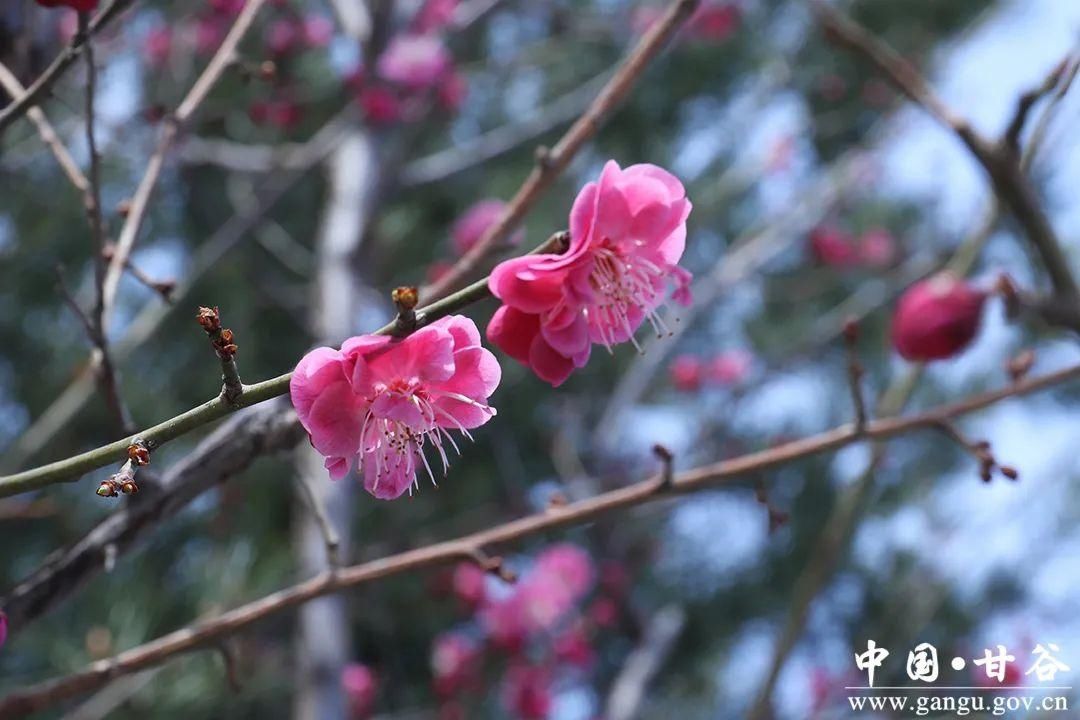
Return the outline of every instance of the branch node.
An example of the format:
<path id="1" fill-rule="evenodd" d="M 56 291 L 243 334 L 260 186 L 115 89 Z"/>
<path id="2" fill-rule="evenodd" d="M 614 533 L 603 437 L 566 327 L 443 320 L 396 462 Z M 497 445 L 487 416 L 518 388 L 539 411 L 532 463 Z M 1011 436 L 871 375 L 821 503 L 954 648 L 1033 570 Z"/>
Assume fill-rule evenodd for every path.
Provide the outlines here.
<path id="1" fill-rule="evenodd" d="M 659 459 L 662 465 L 660 480 L 658 488 L 662 490 L 670 490 L 674 488 L 674 455 L 668 448 L 663 445 L 658 443 L 653 446 L 652 451 L 655 456 Z"/>
<path id="2" fill-rule="evenodd" d="M 534 152 L 534 158 L 537 166 L 541 172 L 545 173 L 551 170 L 554 164 L 553 161 L 552 150 L 548 147 L 544 145 L 539 145 Z"/>
<path id="3" fill-rule="evenodd" d="M 868 417 L 865 401 L 861 388 L 861 383 L 864 369 L 858 357 L 857 345 L 858 335 L 858 326 L 855 319 L 850 318 L 845 321 L 843 328 L 843 333 L 848 355 L 848 372 L 849 388 L 852 396 L 855 413 L 855 432 L 860 435 L 865 433 Z"/>
<path id="4" fill-rule="evenodd" d="M 221 396 L 228 404 L 236 406 L 243 393 L 244 387 L 239 375 L 235 359 L 238 349 L 233 332 L 229 328 L 222 328 L 219 308 L 200 306 L 196 316 L 197 321 L 211 340 L 211 344 L 221 363 L 223 384 Z"/>
<path id="5" fill-rule="evenodd" d="M 1007 373 L 1014 384 L 1023 380 L 1028 374 L 1032 368 L 1036 360 L 1036 355 L 1033 350 L 1027 349 L 1007 361 L 1006 366 Z"/>
<path id="6" fill-rule="evenodd" d="M 391 294 L 391 298 L 398 312 L 393 333 L 396 336 L 405 336 L 416 330 L 418 323 L 415 309 L 419 302 L 419 289 L 414 286 L 401 286 L 394 289 Z"/>

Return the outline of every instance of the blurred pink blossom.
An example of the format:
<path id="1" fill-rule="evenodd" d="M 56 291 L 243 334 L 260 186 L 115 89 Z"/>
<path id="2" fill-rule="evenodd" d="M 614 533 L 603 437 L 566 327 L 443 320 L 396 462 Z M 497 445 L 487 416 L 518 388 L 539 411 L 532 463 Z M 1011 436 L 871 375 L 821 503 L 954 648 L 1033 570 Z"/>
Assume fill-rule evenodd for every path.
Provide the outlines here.
<path id="1" fill-rule="evenodd" d="M 477 686 L 481 669 L 482 649 L 476 642 L 464 634 L 456 632 L 447 632 L 438 636 L 433 644 L 431 659 L 432 672 L 436 694 L 442 698 L 452 697 Z"/>
<path id="2" fill-rule="evenodd" d="M 857 242 L 859 259 L 862 264 L 869 267 L 880 268 L 887 267 L 892 264 L 896 256 L 896 244 L 891 232 L 882 228 L 874 228 L 862 233 Z"/>
<path id="3" fill-rule="evenodd" d="M 447 28 L 451 23 L 460 0 L 425 0 L 424 4 L 417 13 L 413 22 L 414 29 L 420 34 L 439 31 Z"/>
<path id="4" fill-rule="evenodd" d="M 300 49 L 303 33 L 303 29 L 297 25 L 296 21 L 292 19 L 278 19 L 269 24 L 265 34 L 265 46 L 271 54 L 279 57 L 293 53 Z"/>
<path id="5" fill-rule="evenodd" d="M 950 358 L 960 353 L 972 342 L 979 330 L 986 293 L 948 272 L 942 272 L 909 287 L 900 298 L 892 322 L 892 343 L 901 356 L 908 360 L 922 362 Z"/>
<path id="6" fill-rule="evenodd" d="M 502 217 L 506 208 L 506 203 L 498 199 L 489 198 L 478 201 L 467 209 L 455 222 L 451 230 L 451 238 L 454 251 L 459 255 L 463 255 L 471 249 Z M 520 240 L 520 235 L 516 235 L 516 240 Z"/>
<path id="7" fill-rule="evenodd" d="M 669 367 L 669 375 L 672 385 L 681 392 L 695 392 L 701 388 L 703 377 L 703 366 L 700 359 L 691 355 L 683 354 L 674 358 Z"/>
<path id="8" fill-rule="evenodd" d="M 304 17 L 302 26 L 303 28 L 303 37 L 306 44 L 310 47 L 315 48 L 319 48 L 327 46 L 333 38 L 334 32 L 334 23 L 329 17 L 319 14 L 312 14 Z"/>
<path id="9" fill-rule="evenodd" d="M 379 76 L 385 80 L 413 90 L 419 90 L 434 87 L 451 70 L 452 58 L 441 39 L 433 35 L 412 35 L 398 35 L 391 39 L 387 47 L 378 60 L 376 69 Z"/>
<path id="10" fill-rule="evenodd" d="M 716 355 L 709 361 L 706 372 L 708 379 L 712 382 L 723 385 L 732 385 L 740 383 L 746 379 L 753 365 L 753 356 L 745 350 L 729 350 Z"/>
<path id="11" fill-rule="evenodd" d="M 150 29 L 145 36 L 143 44 L 143 55 L 147 63 L 154 69 L 163 67 L 168 61 L 171 55 L 173 42 L 173 34 L 170 27 L 163 25 Z"/>
<path id="12" fill-rule="evenodd" d="M 484 601 L 486 593 L 487 572 L 472 562 L 462 562 L 455 567 L 452 578 L 452 592 L 467 608 L 474 609 Z"/>
<path id="13" fill-rule="evenodd" d="M 508 670 L 504 678 L 503 691 L 503 702 L 508 711 L 520 720 L 545 720 L 552 710 L 552 681 L 551 674 L 546 668 L 526 665 L 515 665 Z"/>
<path id="14" fill-rule="evenodd" d="M 380 85 L 369 85 L 360 91 L 358 99 L 365 118 L 368 122 L 374 125 L 386 125 L 395 123 L 401 120 L 403 116 L 403 106 L 401 101 L 390 89 Z"/>
<path id="15" fill-rule="evenodd" d="M 355 720 L 362 720 L 370 715 L 374 706 L 378 689 L 378 679 L 373 670 L 366 665 L 359 663 L 350 663 L 343 668 L 341 676 L 341 685 L 348 707 L 349 717 Z"/>

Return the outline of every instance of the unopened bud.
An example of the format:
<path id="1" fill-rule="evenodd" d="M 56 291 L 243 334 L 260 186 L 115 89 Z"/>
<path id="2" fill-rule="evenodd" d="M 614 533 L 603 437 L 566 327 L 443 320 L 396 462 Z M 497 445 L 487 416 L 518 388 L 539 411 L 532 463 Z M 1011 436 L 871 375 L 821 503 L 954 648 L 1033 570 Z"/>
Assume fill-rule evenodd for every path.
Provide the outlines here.
<path id="1" fill-rule="evenodd" d="M 110 479 L 102 482 L 96 492 L 97 495 L 103 497 L 117 497 L 118 495 L 117 484 Z"/>
<path id="2" fill-rule="evenodd" d="M 400 311 L 408 311 L 412 310 L 417 306 L 419 299 L 419 295 L 418 288 L 410 286 L 402 286 L 395 288 L 392 292 L 392 300 Z"/>
<path id="3" fill-rule="evenodd" d="M 218 307 L 209 308 L 211 307 L 200 306 L 196 317 L 197 321 L 207 333 L 211 333 L 216 332 L 221 329 L 220 316 Z"/>
<path id="4" fill-rule="evenodd" d="M 130 445 L 127 449 L 128 457 L 135 465 L 144 466 L 150 464 L 150 454 L 148 448 L 139 441 Z"/>

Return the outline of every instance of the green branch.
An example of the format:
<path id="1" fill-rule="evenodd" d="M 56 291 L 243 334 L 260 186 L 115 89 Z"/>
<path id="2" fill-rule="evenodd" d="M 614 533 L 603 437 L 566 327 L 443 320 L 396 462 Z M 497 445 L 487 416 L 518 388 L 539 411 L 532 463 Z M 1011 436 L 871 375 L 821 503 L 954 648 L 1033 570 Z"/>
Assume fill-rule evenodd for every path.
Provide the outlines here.
<path id="1" fill-rule="evenodd" d="M 56 484 L 76 481 L 88 472 L 127 459 L 129 446 L 140 441 L 149 451 L 154 451 L 166 443 L 239 410 L 288 393 L 292 373 L 288 373 L 253 385 L 245 385 L 237 398 L 233 401 L 220 396 L 161 423 L 114 442 L 72 457 L 22 472 L 0 478 L 0 497 L 6 497 Z M 400 327 L 396 319 L 372 334 L 402 337 L 490 296 L 487 277 L 459 291 L 417 310 L 414 324 L 407 330 Z M 559 231 L 532 252 L 563 252 L 568 245 L 569 233 Z"/>

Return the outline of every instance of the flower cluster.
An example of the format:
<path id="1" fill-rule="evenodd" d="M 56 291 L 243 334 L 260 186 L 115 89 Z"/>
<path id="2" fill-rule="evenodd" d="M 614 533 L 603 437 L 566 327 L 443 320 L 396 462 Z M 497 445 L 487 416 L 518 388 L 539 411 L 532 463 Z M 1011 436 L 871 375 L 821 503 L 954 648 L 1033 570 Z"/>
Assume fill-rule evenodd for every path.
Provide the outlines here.
<path id="1" fill-rule="evenodd" d="M 744 350 L 732 350 L 718 353 L 710 357 L 704 358 L 695 355 L 683 354 L 676 357 L 669 367 L 669 375 L 672 385 L 678 390 L 685 392 L 696 392 L 706 384 L 721 386 L 732 386 L 743 382 L 751 372 L 753 365 L 753 356 Z"/>
<path id="2" fill-rule="evenodd" d="M 834 224 L 824 224 L 815 228 L 809 235 L 809 249 L 816 261 L 823 265 L 842 269 L 856 267 L 879 268 L 887 267 L 893 263 L 897 253 L 896 243 L 891 233 L 882 228 L 871 228 L 857 236 Z"/>
<path id="3" fill-rule="evenodd" d="M 339 350 L 323 347 L 311 351 L 299 362 L 290 382 L 290 397 L 315 449 L 327 458 L 325 464 L 333 479 L 342 478 L 358 465 L 367 492 L 381 499 L 395 499 L 417 483 L 417 472 L 422 471 L 436 482 L 427 453 L 433 448 L 445 473 L 449 463 L 447 446 L 458 448 L 449 431 L 459 431 L 469 437 L 469 431 L 486 423 L 496 412 L 486 402 L 500 382 L 501 370 L 493 355 L 480 345 L 480 335 L 473 321 L 460 315 L 442 318 L 399 341 L 386 336 L 367 335 L 348 339 Z"/>
<path id="4" fill-rule="evenodd" d="M 440 718 L 464 718 L 467 696 L 482 689 L 485 659 L 493 654 L 499 660 L 491 665 L 504 671 L 501 680 L 503 705 L 513 717 L 525 720 L 548 718 L 557 682 L 569 682 L 592 669 L 596 655 L 593 645 L 597 631 L 618 621 L 620 603 L 627 589 L 627 578 L 620 565 L 604 564 L 599 573 L 591 557 L 581 547 L 565 543 L 552 546 L 537 555 L 518 581 L 510 585 L 487 574 L 473 564 L 463 564 L 454 569 L 448 585 L 472 618 L 471 623 L 439 635 L 432 644 L 431 661 L 434 691 L 440 702 Z M 599 585 L 599 593 L 587 607 L 584 602 Z"/>
<path id="5" fill-rule="evenodd" d="M 623 168 L 609 160 L 599 180 L 586 185 L 576 199 L 570 214 L 570 248 L 562 255 L 544 254 L 519 257 L 500 264 L 491 274 L 489 288 L 502 303 L 487 328 L 487 337 L 507 354 L 530 367 L 539 377 L 557 387 L 576 369 L 585 365 L 595 342 L 608 348 L 627 341 L 637 344 L 633 335 L 646 319 L 659 334 L 668 330 L 658 311 L 666 299 L 669 286 L 675 285 L 674 299 L 684 305 L 689 303 L 689 273 L 677 265 L 686 247 L 686 221 L 692 207 L 678 178 L 657 166 L 645 164 Z"/>
<path id="6" fill-rule="evenodd" d="M 451 28 L 458 0 L 426 0 L 415 16 L 408 30 L 391 38 L 376 61 L 372 73 L 366 68 L 355 69 L 347 81 L 370 124 L 379 125 L 416 120 L 427 111 L 428 102 L 432 97 L 446 112 L 457 112 L 464 101 L 467 89 L 464 77 L 456 70 L 453 58 L 443 39 L 443 33 Z"/>

